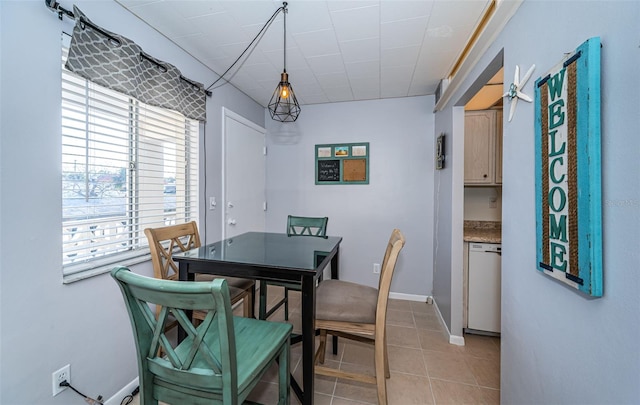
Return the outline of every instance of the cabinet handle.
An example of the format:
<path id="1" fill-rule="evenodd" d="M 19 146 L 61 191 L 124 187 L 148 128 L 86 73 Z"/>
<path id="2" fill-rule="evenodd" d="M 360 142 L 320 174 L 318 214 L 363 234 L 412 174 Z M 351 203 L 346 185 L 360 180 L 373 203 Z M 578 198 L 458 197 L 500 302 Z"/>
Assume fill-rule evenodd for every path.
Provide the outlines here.
<path id="1" fill-rule="evenodd" d="M 483 176 L 484 178 L 488 178 L 486 177 L 489 175 L 485 174 Z"/>

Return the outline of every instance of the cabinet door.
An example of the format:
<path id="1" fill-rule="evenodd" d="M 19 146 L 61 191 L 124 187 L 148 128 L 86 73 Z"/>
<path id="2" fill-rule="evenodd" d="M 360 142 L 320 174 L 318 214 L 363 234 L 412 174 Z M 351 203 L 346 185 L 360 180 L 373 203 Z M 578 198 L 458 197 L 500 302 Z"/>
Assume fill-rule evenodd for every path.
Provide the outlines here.
<path id="1" fill-rule="evenodd" d="M 464 176 L 466 184 L 493 184 L 495 176 L 495 111 L 483 111 L 469 112 L 465 114 L 464 157 Z"/>
<path id="2" fill-rule="evenodd" d="M 496 132 L 495 130 L 496 136 L 495 142 L 496 144 L 495 167 L 495 183 L 502 184 L 502 163 L 503 129 L 503 114 L 502 110 L 497 110 L 496 113 Z"/>

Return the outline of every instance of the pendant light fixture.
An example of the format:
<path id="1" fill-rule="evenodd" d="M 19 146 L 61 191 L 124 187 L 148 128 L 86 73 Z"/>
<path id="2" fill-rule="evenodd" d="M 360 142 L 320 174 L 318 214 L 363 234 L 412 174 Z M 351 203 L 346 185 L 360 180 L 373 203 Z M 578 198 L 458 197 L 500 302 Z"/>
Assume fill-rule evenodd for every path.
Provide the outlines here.
<path id="1" fill-rule="evenodd" d="M 286 71 L 286 28 L 287 2 L 283 2 L 284 34 L 284 64 L 283 71 L 281 74 L 281 79 L 272 96 L 268 106 L 272 119 L 283 122 L 294 122 L 298 117 L 301 109 L 291 85 L 288 79 L 288 75 Z"/>

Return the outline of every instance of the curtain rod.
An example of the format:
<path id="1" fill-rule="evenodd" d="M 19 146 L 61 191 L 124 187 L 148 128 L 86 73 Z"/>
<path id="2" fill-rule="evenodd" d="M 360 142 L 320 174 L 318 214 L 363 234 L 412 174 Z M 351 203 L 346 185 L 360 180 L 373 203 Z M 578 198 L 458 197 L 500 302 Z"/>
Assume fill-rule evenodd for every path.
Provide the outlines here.
<path id="1" fill-rule="evenodd" d="M 74 20 L 77 19 L 76 18 L 73 12 L 64 8 L 55 0 L 44 0 L 46 7 L 52 11 L 57 13 L 60 20 L 65 16 Z M 120 40 L 102 29 L 90 21 L 81 18 L 81 23 L 90 26 L 90 27 L 106 37 L 110 41 L 120 47 L 121 42 Z M 154 64 L 162 71 L 167 71 L 166 67 L 152 58 L 142 52 L 140 54 L 140 57 Z M 191 85 L 197 87 L 193 81 L 181 75 L 180 78 Z M 204 89 L 205 94 L 210 97 L 212 96 L 212 92 L 208 89 Z"/>

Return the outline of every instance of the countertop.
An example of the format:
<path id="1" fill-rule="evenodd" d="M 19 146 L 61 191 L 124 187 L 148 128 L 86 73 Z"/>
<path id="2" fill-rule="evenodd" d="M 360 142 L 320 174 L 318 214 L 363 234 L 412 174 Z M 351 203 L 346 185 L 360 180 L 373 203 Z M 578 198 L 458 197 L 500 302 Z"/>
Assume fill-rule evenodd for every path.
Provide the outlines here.
<path id="1" fill-rule="evenodd" d="M 500 244 L 501 242 L 501 223 L 496 221 L 468 221 L 464 220 L 463 241 L 468 242 L 495 243 Z"/>

